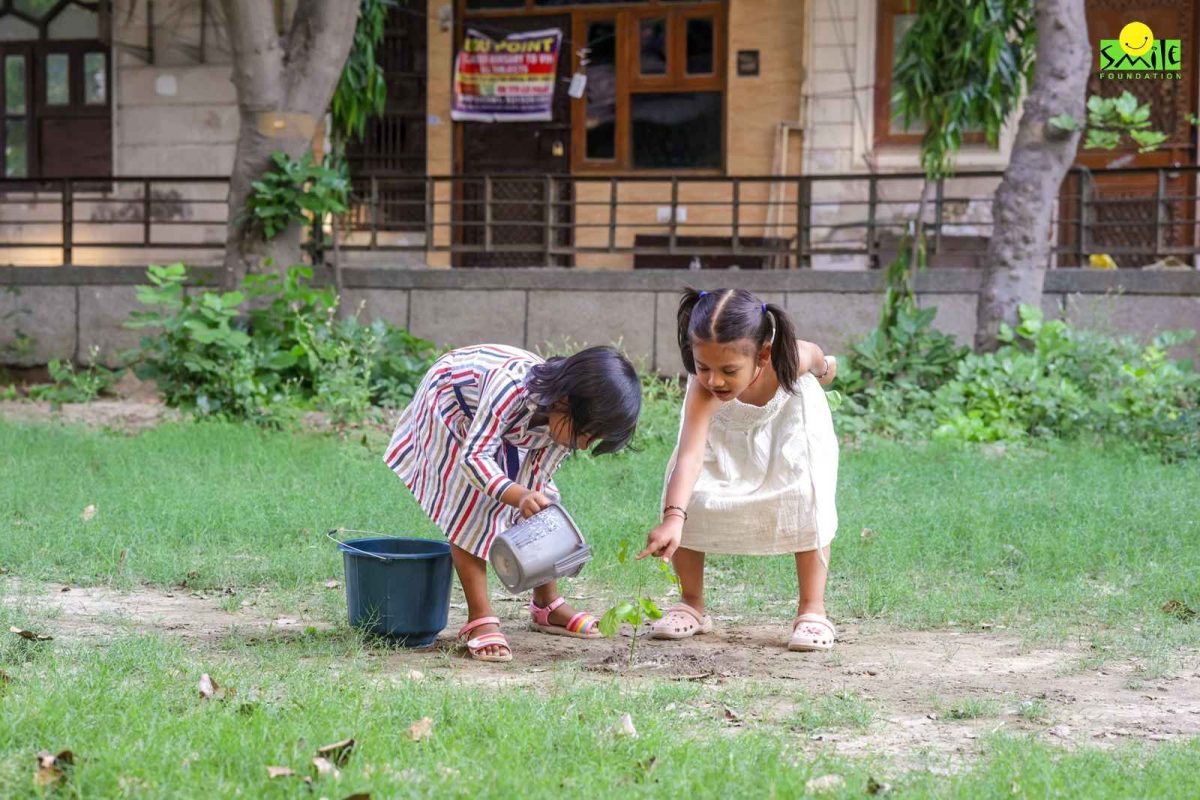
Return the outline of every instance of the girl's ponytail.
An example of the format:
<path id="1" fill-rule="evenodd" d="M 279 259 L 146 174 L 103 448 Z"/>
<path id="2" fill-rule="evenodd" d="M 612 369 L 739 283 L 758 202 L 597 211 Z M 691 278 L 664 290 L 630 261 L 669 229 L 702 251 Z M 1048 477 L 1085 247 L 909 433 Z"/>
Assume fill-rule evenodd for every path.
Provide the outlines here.
<path id="1" fill-rule="evenodd" d="M 794 393 L 796 384 L 800 376 L 800 361 L 795 328 L 788 314 L 781 308 L 774 304 L 764 303 L 764 310 L 772 322 L 773 338 L 770 342 L 771 346 L 771 362 L 780 383 L 789 393 Z"/>
<path id="2" fill-rule="evenodd" d="M 699 291 L 688 286 L 682 293 L 677 313 L 677 334 L 681 357 L 686 373 L 695 374 L 695 365 L 690 334 L 690 324 L 693 312 L 698 304 L 707 296 L 709 292 Z"/>

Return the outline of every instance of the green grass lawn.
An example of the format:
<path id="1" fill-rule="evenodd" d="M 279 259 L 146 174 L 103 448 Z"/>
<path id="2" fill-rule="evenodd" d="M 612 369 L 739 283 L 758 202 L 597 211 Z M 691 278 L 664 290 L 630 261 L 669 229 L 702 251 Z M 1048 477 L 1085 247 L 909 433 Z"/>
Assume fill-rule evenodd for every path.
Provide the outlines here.
<path id="1" fill-rule="evenodd" d="M 316 747 L 351 735 L 361 743 L 336 784 L 326 777 L 311 796 L 438 797 L 800 796 L 814 776 L 840 774 L 846 785 L 828 796 L 863 797 L 870 778 L 891 783 L 900 797 L 1194 797 L 1200 795 L 1200 742 L 1069 752 L 1023 736 L 993 736 L 982 759 L 948 776 L 908 770 L 883 757 L 843 759 L 803 749 L 809 729 L 867 725 L 871 709 L 853 698 L 823 699 L 785 722 L 753 722 L 733 732 L 718 710 L 722 692 L 688 683 L 623 678 L 580 681 L 571 664 L 546 672 L 540 689 L 499 689 L 439 679 L 407 681 L 344 626 L 344 607 L 327 591 L 322 611 L 336 626 L 330 633 L 246 647 L 233 640 L 207 652 L 174 639 L 132 634 L 92 647 L 66 641 L 31 644 L 14 636 L 0 644 L 0 668 L 14 680 L 0 687 L 0 797 L 38 796 L 32 781 L 35 751 L 71 747 L 80 757 L 62 797 L 293 797 L 304 791 L 294 779 L 267 780 L 267 764 L 306 770 Z M 1002 625 L 1034 641 L 1087 637 L 1099 658 L 1134 655 L 1163 669 L 1200 644 L 1200 622 L 1185 622 L 1159 611 L 1169 599 L 1200 609 L 1200 523 L 1196 498 L 1200 463 L 1166 466 L 1131 450 L 1065 445 L 1048 450 L 995 451 L 882 443 L 843 452 L 839 486 L 840 536 L 835 542 L 828 605 L 835 619 L 904 628 L 973 628 Z M 265 432 L 224 424 L 171 424 L 133 437 L 68 428 L 0 424 L 0 565 L 25 582 L 198 587 L 292 598 L 315 594 L 321 581 L 341 574 L 341 559 L 324 531 L 340 526 L 407 535 L 438 535 L 379 457 L 380 440 Z M 657 595 L 668 585 L 649 565 L 617 564 L 621 542 L 640 543 L 656 517 L 672 422 L 664 413 L 653 419 L 639 453 L 569 462 L 558 483 L 597 555 L 579 579 L 589 595 L 615 601 L 644 583 Z M 709 599 L 715 611 L 780 622 L 790 619 L 797 587 L 790 558 L 713 558 Z M 202 671 L 218 675 L 240 693 L 224 703 L 198 700 L 195 680 Z M 425 715 L 435 719 L 432 736 L 417 743 L 404 737 L 409 724 Z M 947 714 L 967 719 L 995 713 L 993 707 L 948 703 Z M 29 624 L 22 607 L 0 604 L 0 625 Z M 632 713 L 640 735 L 636 740 L 612 732 L 622 712 Z M 87 505 L 98 507 L 94 519 L 80 518 Z"/>

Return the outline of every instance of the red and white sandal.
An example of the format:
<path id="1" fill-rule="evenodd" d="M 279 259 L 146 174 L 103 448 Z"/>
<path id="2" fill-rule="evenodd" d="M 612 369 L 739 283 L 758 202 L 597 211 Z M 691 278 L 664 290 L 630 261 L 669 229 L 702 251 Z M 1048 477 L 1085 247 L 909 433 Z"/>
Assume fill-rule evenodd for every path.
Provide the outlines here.
<path id="1" fill-rule="evenodd" d="M 788 645 L 788 650 L 804 652 L 813 651 L 828 651 L 832 649 L 837 634 L 834 626 L 828 618 L 820 614 L 810 613 L 798 616 L 794 622 L 791 636 Z"/>
<path id="2" fill-rule="evenodd" d="M 457 640 L 466 647 L 472 659 L 485 662 L 512 662 L 512 653 L 511 648 L 504 634 L 499 631 L 484 633 L 470 639 L 466 638 L 468 634 L 482 626 L 490 624 L 499 625 L 500 621 L 497 616 L 480 617 L 467 623 L 458 631 Z M 505 651 L 499 655 L 488 654 L 481 652 L 489 647 L 503 647 Z"/>
<path id="3" fill-rule="evenodd" d="M 681 603 L 667 608 L 660 619 L 650 624 L 651 638 L 675 640 L 687 638 L 699 634 L 707 634 L 713 630 L 713 621 L 709 615 L 703 614 L 690 605 Z"/>
<path id="4" fill-rule="evenodd" d="M 565 625 L 551 624 L 550 619 L 550 614 L 564 604 L 564 598 L 559 597 L 544 608 L 538 606 L 535 602 L 531 600 L 528 607 L 532 619 L 530 627 L 541 633 L 585 639 L 601 638 L 601 634 L 598 627 L 599 620 L 589 613 L 579 612 L 572 616 Z"/>

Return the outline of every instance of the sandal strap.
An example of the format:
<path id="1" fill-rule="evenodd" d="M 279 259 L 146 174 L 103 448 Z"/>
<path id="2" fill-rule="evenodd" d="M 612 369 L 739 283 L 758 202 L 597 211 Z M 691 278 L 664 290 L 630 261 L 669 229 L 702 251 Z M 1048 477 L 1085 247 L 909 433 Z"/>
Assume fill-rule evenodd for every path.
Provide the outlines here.
<path id="1" fill-rule="evenodd" d="M 528 608 L 533 619 L 536 624 L 544 626 L 549 625 L 549 617 L 554 611 L 565 603 L 565 599 L 561 595 L 545 607 L 540 607 L 531 599 Z"/>
<path id="2" fill-rule="evenodd" d="M 673 613 L 679 613 L 691 617 L 697 625 L 702 626 L 704 622 L 703 615 L 695 608 L 685 603 L 680 603 L 670 607 L 665 611 L 664 616 Z"/>
<path id="3" fill-rule="evenodd" d="M 507 649 L 511 652 L 511 648 L 504 634 L 499 632 L 492 632 L 483 634 L 467 641 L 466 646 L 473 653 L 490 646 L 501 646 Z"/>
<path id="4" fill-rule="evenodd" d="M 795 620 L 792 629 L 794 634 L 799 626 L 806 623 L 820 625 L 827 628 L 831 636 L 836 637 L 836 629 L 832 622 L 826 617 L 819 614 L 811 613 L 798 616 Z"/>
<path id="5" fill-rule="evenodd" d="M 486 616 L 468 622 L 459 629 L 457 636 L 458 639 L 462 639 L 467 634 L 479 627 L 490 624 L 499 625 L 500 621 L 498 617 L 494 616 Z"/>
<path id="6" fill-rule="evenodd" d="M 585 633 L 599 621 L 591 614 L 586 612 L 579 612 L 573 615 L 565 626 L 568 631 L 574 633 Z"/>

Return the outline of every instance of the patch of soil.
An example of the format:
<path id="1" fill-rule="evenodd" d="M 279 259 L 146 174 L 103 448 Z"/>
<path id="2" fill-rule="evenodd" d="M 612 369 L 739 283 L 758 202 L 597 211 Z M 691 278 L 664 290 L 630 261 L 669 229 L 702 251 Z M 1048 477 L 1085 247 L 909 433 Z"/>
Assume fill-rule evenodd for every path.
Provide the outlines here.
<path id="1" fill-rule="evenodd" d="M 721 623 L 713 633 L 680 641 L 638 640 L 634 665 L 628 665 L 628 638 L 588 641 L 538 634 L 527 629 L 523 605 L 513 597 L 494 598 L 515 655 L 512 664 L 484 664 L 463 657 L 452 635 L 466 619 L 461 603 L 453 603 L 450 623 L 434 647 L 422 651 L 382 648 L 377 652 L 394 680 L 405 681 L 414 669 L 432 677 L 490 686 L 542 684 L 548 672 L 576 669 L 580 680 L 643 679 L 690 681 L 704 688 L 697 702 L 679 714 L 726 714 L 717 696 L 726 689 L 749 688 L 752 700 L 729 721 L 732 734 L 764 723 L 785 727 L 807 748 L 826 749 L 845 755 L 884 755 L 914 766 L 953 769 L 982 751 L 982 738 L 995 731 L 1030 732 L 1058 745 L 1109 745 L 1126 740 L 1163 741 L 1200 735 L 1200 657 L 1195 653 L 1178 654 L 1186 667 L 1161 677 L 1138 680 L 1134 663 L 1111 662 L 1099 671 L 1078 668 L 1087 651 L 1076 645 L 1027 648 L 1015 637 L 999 632 L 907 631 L 843 624 L 835 651 L 825 654 L 791 653 L 785 650 L 786 623 Z M 248 637 L 333 628 L 327 621 L 265 615 L 256 607 L 225 611 L 220 596 L 148 590 L 125 592 L 100 587 L 68 589 L 52 584 L 36 595 L 21 592 L 19 580 L 8 578 L 4 602 L 36 605 L 53 612 L 42 628 L 56 637 L 94 640 L 127 630 L 157 631 L 195 641 L 242 634 Z M 789 723 L 809 698 L 839 692 L 856 695 L 876 709 L 874 722 L 864 729 L 805 730 Z M 938 717 L 939 710 L 967 699 L 990 701 L 999 712 L 979 719 L 959 720 Z M 1028 721 L 1017 712 L 1028 701 L 1037 701 L 1047 709 L 1043 718 Z"/>
<path id="2" fill-rule="evenodd" d="M 303 615 L 263 616 L 254 609 L 245 607 L 233 613 L 222 608 L 222 595 L 214 593 L 207 594 L 182 588 L 175 592 L 164 592 L 153 590 L 120 591 L 102 587 L 79 588 L 47 583 L 43 588 L 44 593 L 35 595 L 25 592 L 19 580 L 11 578 L 4 582 L 6 591 L 0 599 L 9 606 L 28 605 L 50 612 L 47 621 L 40 627 L 55 637 L 70 640 L 106 639 L 122 632 L 159 632 L 194 640 L 212 640 L 241 632 L 256 636 L 269 632 L 299 633 L 309 627 L 325 630 L 333 627 L 326 622 L 306 619 Z"/>
<path id="3" fill-rule="evenodd" d="M 155 426 L 163 422 L 179 419 L 181 414 L 156 400 L 119 399 L 96 401 L 89 403 L 66 403 L 55 409 L 47 402 L 21 401 L 0 401 L 0 417 L 16 422 L 29 423 L 53 423 L 78 424 L 133 433 Z"/>

